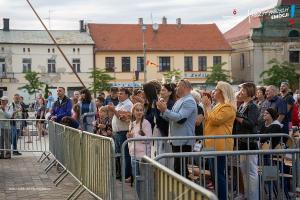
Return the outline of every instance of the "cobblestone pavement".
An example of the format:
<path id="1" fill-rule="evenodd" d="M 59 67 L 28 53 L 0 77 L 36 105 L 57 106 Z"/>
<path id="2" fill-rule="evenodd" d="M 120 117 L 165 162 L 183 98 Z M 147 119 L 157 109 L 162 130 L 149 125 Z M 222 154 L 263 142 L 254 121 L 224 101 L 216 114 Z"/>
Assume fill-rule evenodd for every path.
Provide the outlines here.
<path id="1" fill-rule="evenodd" d="M 69 175 L 56 187 L 53 182 L 53 181 L 58 175 L 56 168 L 52 168 L 46 175 L 44 169 L 47 165 L 47 162 L 41 163 L 37 162 L 40 154 L 27 153 L 23 153 L 23 155 L 18 157 L 14 156 L 10 159 L 0 159 L 0 200 L 15 200 L 19 199 L 26 200 L 53 200 L 66 199 L 73 189 L 78 185 L 76 181 Z M 130 186 L 126 185 L 125 190 L 126 196 L 127 196 L 126 200 L 130 200 L 134 199 L 133 190 Z M 121 184 L 117 179 L 116 184 L 116 190 L 115 188 L 116 199 L 121 199 Z M 83 200 L 96 199 L 87 193 L 89 192 L 84 192 L 78 199 L 85 199 Z"/>

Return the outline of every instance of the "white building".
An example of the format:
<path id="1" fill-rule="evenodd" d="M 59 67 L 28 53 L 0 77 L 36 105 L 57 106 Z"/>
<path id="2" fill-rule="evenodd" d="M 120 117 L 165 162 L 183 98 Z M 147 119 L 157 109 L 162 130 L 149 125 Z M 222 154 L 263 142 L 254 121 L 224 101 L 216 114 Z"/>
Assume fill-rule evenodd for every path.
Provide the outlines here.
<path id="1" fill-rule="evenodd" d="M 26 84 L 27 82 L 24 77 L 25 73 L 30 70 L 41 73 L 42 81 L 49 85 L 56 96 L 56 86 L 62 86 L 66 88 L 69 95 L 74 91 L 82 87 L 82 86 L 61 54 L 52 41 L 46 31 L 40 30 L 9 30 L 9 19 L 3 19 L 3 28 L 0 32 L 0 96 L 5 95 L 9 96 L 11 98 L 16 92 L 25 97 L 25 101 L 29 101 L 31 97 L 25 92 L 18 89 L 20 87 Z M 81 23 L 80 30 L 50 30 L 53 36 L 59 45 L 69 61 L 75 69 L 87 88 L 88 88 L 93 80 L 89 77 L 94 64 L 94 60 L 93 51 L 94 43 L 90 36 L 86 31 L 86 30 L 82 20 Z"/>

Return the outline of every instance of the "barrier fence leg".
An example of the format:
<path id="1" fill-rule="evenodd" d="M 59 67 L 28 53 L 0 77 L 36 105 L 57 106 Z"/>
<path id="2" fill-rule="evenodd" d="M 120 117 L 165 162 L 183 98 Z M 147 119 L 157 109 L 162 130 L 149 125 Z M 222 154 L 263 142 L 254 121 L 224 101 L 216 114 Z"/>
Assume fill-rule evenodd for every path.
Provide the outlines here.
<path id="1" fill-rule="evenodd" d="M 66 173 L 62 176 L 63 177 L 59 179 L 55 184 L 55 186 L 58 186 L 60 182 L 64 180 L 65 178 L 69 173 L 68 172 Z"/>
<path id="2" fill-rule="evenodd" d="M 38 162 L 44 163 L 42 162 L 46 159 L 50 160 L 50 158 L 49 157 L 51 153 L 46 154 L 46 152 L 43 152 L 43 153 L 39 159 Z M 45 156 L 41 161 L 41 159 L 43 156 L 44 154 Z"/>
<path id="3" fill-rule="evenodd" d="M 45 168 L 45 172 L 48 173 L 55 164 L 56 162 L 56 160 L 54 160 Z"/>
<path id="4" fill-rule="evenodd" d="M 56 183 L 67 171 L 65 168 L 61 173 L 53 182 L 54 183 Z"/>
<path id="5" fill-rule="evenodd" d="M 72 197 L 78 190 L 79 189 L 81 188 L 81 184 L 77 186 L 67 198 L 67 200 L 71 199 Z"/>
<path id="6" fill-rule="evenodd" d="M 74 196 L 73 200 L 76 200 L 85 190 L 85 188 L 83 188 Z"/>

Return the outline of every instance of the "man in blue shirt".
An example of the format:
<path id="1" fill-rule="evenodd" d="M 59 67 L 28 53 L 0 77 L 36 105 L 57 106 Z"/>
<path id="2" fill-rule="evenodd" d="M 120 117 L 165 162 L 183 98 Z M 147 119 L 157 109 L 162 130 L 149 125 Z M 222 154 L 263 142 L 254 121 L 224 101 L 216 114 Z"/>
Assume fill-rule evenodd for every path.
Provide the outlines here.
<path id="1" fill-rule="evenodd" d="M 110 95 L 108 95 L 104 102 L 104 105 L 108 105 L 112 102 L 114 106 L 117 106 L 119 104 L 118 93 L 118 88 L 114 87 L 113 86 L 110 90 Z"/>
<path id="2" fill-rule="evenodd" d="M 285 120 L 285 116 L 286 116 L 288 112 L 287 109 L 287 103 L 279 96 L 277 95 L 279 94 L 278 91 L 277 87 L 271 85 L 266 88 L 266 96 L 268 101 L 266 103 L 266 108 L 271 108 L 275 110 L 278 114 L 278 116 L 277 121 L 281 123 L 283 126 L 283 131 L 288 134 L 288 122 L 289 121 Z"/>
<path id="3" fill-rule="evenodd" d="M 195 125 L 197 114 L 197 106 L 195 101 L 191 93 L 192 87 L 189 81 L 185 80 L 181 80 L 178 84 L 176 88 L 176 93 L 179 98 L 176 102 L 171 110 L 167 109 L 167 104 L 163 101 L 159 101 L 156 103 L 157 107 L 161 112 L 162 117 L 169 121 L 170 132 L 169 136 L 195 136 Z M 192 145 L 196 142 L 193 140 L 175 140 L 171 141 L 172 147 L 172 152 L 192 152 Z M 181 169 L 180 158 L 174 158 L 174 168 L 175 172 L 184 176 L 187 176 L 187 164 L 184 169 Z M 187 159 L 185 163 L 188 164 Z"/>
<path id="4" fill-rule="evenodd" d="M 50 119 L 59 123 L 60 123 L 63 117 L 67 116 L 71 116 L 72 105 L 72 101 L 66 96 L 65 95 L 65 88 L 61 87 L 58 87 L 57 92 L 58 99 L 57 100 L 54 104 L 52 108 Z"/>

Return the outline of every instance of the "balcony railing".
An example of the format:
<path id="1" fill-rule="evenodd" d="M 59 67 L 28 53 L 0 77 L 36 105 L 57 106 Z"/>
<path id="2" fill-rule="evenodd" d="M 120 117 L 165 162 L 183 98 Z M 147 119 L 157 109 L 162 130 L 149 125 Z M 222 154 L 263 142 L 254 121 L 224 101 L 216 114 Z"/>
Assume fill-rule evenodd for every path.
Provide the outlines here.
<path id="1" fill-rule="evenodd" d="M 12 72 L 0 72 L 0 79 L 14 79 L 15 77 L 14 78 L 14 73 Z"/>

